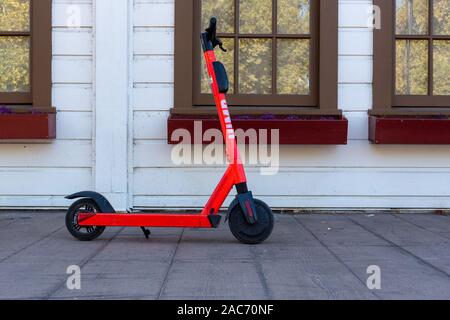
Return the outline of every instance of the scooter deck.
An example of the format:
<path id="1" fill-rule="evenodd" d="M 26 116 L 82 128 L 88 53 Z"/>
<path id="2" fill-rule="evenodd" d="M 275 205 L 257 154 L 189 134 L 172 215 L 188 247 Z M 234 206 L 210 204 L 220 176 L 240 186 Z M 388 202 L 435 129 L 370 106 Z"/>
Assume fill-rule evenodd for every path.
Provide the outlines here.
<path id="1" fill-rule="evenodd" d="M 79 213 L 78 218 L 78 225 L 83 226 L 118 227 L 162 227 L 185 228 L 217 228 L 220 223 L 221 216 L 217 215 L 193 214 L 134 214 L 100 213 L 96 214 L 90 213 Z"/>

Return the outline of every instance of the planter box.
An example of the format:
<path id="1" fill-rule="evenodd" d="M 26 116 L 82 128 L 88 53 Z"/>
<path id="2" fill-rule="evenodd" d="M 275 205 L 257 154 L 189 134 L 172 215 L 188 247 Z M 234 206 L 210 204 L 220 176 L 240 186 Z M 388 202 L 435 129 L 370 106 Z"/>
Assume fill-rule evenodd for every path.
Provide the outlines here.
<path id="1" fill-rule="evenodd" d="M 450 144 L 450 118 L 446 116 L 441 117 L 437 116 L 423 117 L 425 116 L 392 117 L 384 116 L 370 116 L 369 121 L 370 141 L 375 144 Z"/>
<path id="2" fill-rule="evenodd" d="M 18 113 L 19 114 L 0 114 L 0 140 L 7 140 L 40 139 L 56 139 L 56 114 L 34 114 L 26 113 L 22 114 Z"/>
<path id="3" fill-rule="evenodd" d="M 267 135 L 269 139 L 268 143 L 271 143 L 270 138 L 270 130 L 274 129 L 278 129 L 280 133 L 280 144 L 287 145 L 343 145 L 347 144 L 348 129 L 348 120 L 344 117 L 306 116 L 302 117 L 292 116 L 237 116 L 232 119 L 235 130 L 240 129 L 246 131 L 254 128 L 257 132 L 262 129 L 268 129 Z M 201 122 L 201 131 L 202 137 L 208 129 L 220 129 L 220 123 L 217 117 L 209 116 L 193 116 L 171 115 L 168 120 L 168 144 L 176 144 L 180 142 L 172 140 L 172 135 L 176 129 L 184 129 L 190 132 L 193 141 L 194 139 L 194 126 L 195 122 Z M 210 144 L 211 142 L 202 140 L 202 144 Z"/>

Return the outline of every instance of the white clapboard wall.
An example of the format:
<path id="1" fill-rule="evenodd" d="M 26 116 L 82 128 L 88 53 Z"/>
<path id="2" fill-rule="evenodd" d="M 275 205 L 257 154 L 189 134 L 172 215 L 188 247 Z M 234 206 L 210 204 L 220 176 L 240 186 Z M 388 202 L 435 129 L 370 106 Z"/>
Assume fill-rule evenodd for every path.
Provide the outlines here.
<path id="1" fill-rule="evenodd" d="M 204 204 L 223 172 L 221 167 L 175 166 L 171 159 L 171 146 L 167 145 L 167 119 L 173 106 L 174 56 L 174 0 L 53 0 L 53 105 L 58 108 L 57 141 L 0 142 L 0 208 L 33 208 L 64 207 L 70 204 L 63 196 L 73 192 L 90 189 L 107 192 L 119 210 L 133 206 L 137 208 L 187 208 L 200 207 Z M 368 141 L 367 111 L 372 106 L 372 33 L 367 26 L 369 0 L 340 0 L 339 65 L 339 104 L 350 121 L 350 140 L 348 146 L 281 146 L 281 172 L 274 176 L 261 176 L 255 167 L 249 169 L 249 182 L 256 195 L 278 208 L 450 208 L 450 149 L 446 146 L 373 146 Z M 80 28 L 67 27 L 67 21 L 78 10 L 80 14 Z M 128 43 L 128 61 L 122 49 Z M 128 32 L 120 32 L 121 28 L 128 25 Z M 108 33 L 109 27 L 115 33 L 109 38 Z M 108 96 L 109 80 L 113 92 Z M 107 67 L 115 59 L 115 68 Z M 111 101 L 111 113 L 107 108 Z M 116 103 L 116 95 L 121 101 Z"/>
<path id="2" fill-rule="evenodd" d="M 53 105 L 57 107 L 57 140 L 52 142 L 31 141 L 10 143 L 0 142 L 0 207 L 59 207 L 68 205 L 68 201 L 64 200 L 64 196 L 72 192 L 92 188 L 92 104 L 93 100 L 92 83 L 92 55 L 93 51 L 92 40 L 92 0 L 53 0 Z M 81 28 L 68 28 L 66 20 L 79 9 Z"/>
<path id="3" fill-rule="evenodd" d="M 373 146 L 368 141 L 368 126 L 367 111 L 372 106 L 372 32 L 367 26 L 371 1 L 365 0 L 340 0 L 339 22 L 339 105 L 349 120 L 349 144 L 345 146 L 282 146 L 281 151 L 281 172 L 275 176 L 261 176 L 255 168 L 250 169 L 249 176 L 250 185 L 254 192 L 273 206 L 283 208 L 435 208 L 450 207 L 450 148 L 443 146 Z M 181 167 L 173 165 L 170 157 L 171 147 L 166 144 L 166 120 L 173 105 L 174 0 L 135 0 L 134 13 L 134 88 L 132 105 L 134 112 L 134 175 L 133 182 L 134 206 L 139 207 L 189 207 L 202 206 L 223 172 L 222 168 L 187 166 Z"/>

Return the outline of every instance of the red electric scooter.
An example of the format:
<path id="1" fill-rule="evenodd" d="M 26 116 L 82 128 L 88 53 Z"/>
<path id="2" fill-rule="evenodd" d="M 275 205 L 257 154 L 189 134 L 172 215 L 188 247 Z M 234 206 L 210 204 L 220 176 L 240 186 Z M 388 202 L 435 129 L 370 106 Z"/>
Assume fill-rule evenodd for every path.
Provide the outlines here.
<path id="1" fill-rule="evenodd" d="M 224 65 L 216 60 L 214 50 L 218 45 L 222 51 L 226 51 L 216 33 L 217 19 L 212 17 L 209 28 L 200 35 L 208 72 L 212 81 L 212 89 L 226 145 L 227 158 L 230 164 L 225 174 L 201 213 L 197 214 L 180 213 L 144 214 L 116 213 L 109 201 L 99 193 L 93 192 L 81 192 L 65 197 L 69 199 L 81 199 L 75 202 L 68 210 L 66 217 L 66 227 L 75 238 L 84 241 L 94 240 L 102 234 L 106 227 L 140 227 L 143 231 L 146 238 L 150 237 L 150 232 L 147 227 L 211 228 L 217 228 L 222 220 L 219 211 L 233 187 L 236 187 L 237 195 L 229 208 L 227 217 L 232 234 L 241 242 L 247 244 L 258 244 L 267 239 L 272 233 L 274 222 L 273 214 L 268 205 L 261 201 L 253 198 L 252 193 L 248 191 L 246 175 L 241 159 L 226 99 L 229 84 L 227 75 Z"/>

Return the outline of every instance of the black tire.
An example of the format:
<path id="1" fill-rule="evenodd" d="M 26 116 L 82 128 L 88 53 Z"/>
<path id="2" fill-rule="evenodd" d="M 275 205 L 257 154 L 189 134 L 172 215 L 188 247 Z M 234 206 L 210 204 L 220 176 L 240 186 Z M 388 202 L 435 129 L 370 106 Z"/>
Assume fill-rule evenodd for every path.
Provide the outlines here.
<path id="1" fill-rule="evenodd" d="M 262 201 L 255 199 L 255 203 L 258 219 L 257 223 L 252 225 L 248 223 L 239 204 L 230 209 L 229 218 L 229 226 L 232 233 L 236 239 L 245 244 L 260 244 L 269 238 L 273 230 L 274 224 L 274 219 L 272 211 L 269 206 Z"/>
<path id="2" fill-rule="evenodd" d="M 69 232 L 77 239 L 81 241 L 91 241 L 99 237 L 104 231 L 106 227 L 98 227 L 94 226 L 90 227 L 80 227 L 78 224 L 78 213 L 82 210 L 87 213 L 97 213 L 101 212 L 96 203 L 91 199 L 80 199 L 73 204 L 68 210 L 66 216 L 66 226 Z"/>

